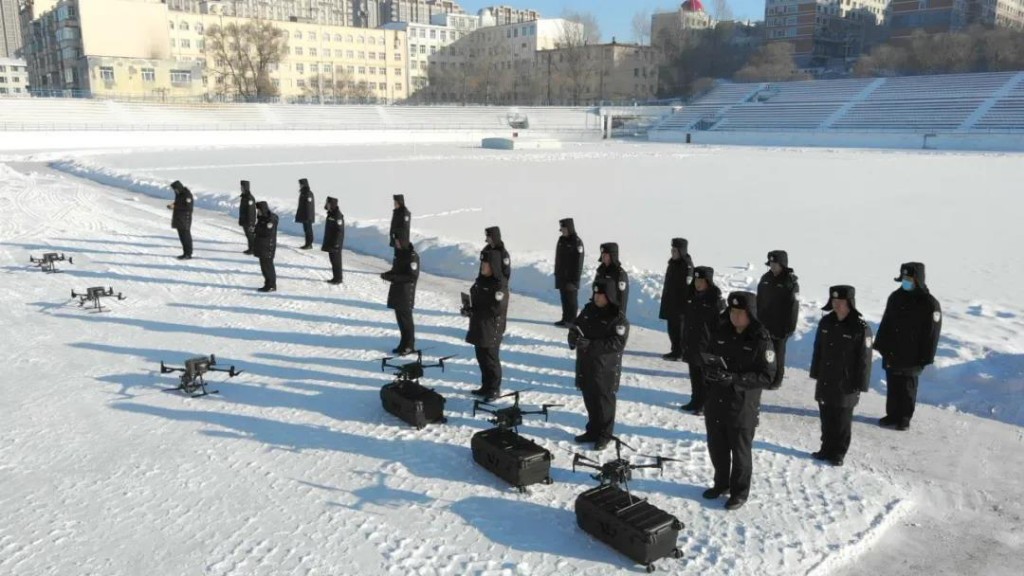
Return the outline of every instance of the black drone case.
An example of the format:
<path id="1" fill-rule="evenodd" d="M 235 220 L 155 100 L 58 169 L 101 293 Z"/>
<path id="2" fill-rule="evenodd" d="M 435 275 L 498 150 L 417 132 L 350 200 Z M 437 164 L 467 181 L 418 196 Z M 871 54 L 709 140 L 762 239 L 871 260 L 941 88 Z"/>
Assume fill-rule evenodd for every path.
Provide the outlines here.
<path id="1" fill-rule="evenodd" d="M 550 470 L 553 457 L 551 453 L 534 442 L 509 429 L 501 428 L 492 428 L 474 434 L 471 440 L 471 447 L 474 460 L 480 465 L 505 481 L 521 490 L 530 485 L 540 483 L 551 483 Z"/>
<path id="2" fill-rule="evenodd" d="M 683 525 L 677 518 L 641 499 L 611 485 L 603 485 L 586 491 L 577 497 L 575 507 L 578 525 L 585 531 L 638 563 L 645 565 L 649 571 L 653 571 L 653 562 L 667 556 L 682 557 L 676 542 Z"/>
<path id="3" fill-rule="evenodd" d="M 382 404 L 385 410 L 419 429 L 425 428 L 428 423 L 443 423 L 447 421 L 443 414 L 445 402 L 445 398 L 433 390 L 426 388 L 415 382 L 407 381 L 398 381 L 383 386 L 380 393 Z"/>

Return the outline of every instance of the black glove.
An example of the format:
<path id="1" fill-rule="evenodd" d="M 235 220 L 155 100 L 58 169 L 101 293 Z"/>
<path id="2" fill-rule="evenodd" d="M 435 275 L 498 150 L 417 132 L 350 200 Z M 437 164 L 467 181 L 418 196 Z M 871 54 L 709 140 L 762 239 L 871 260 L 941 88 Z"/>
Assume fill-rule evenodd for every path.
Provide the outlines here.
<path id="1" fill-rule="evenodd" d="M 382 280 L 386 281 L 390 281 L 390 272 L 385 272 L 380 275 L 380 276 Z"/>
<path id="2" fill-rule="evenodd" d="M 471 311 L 467 308 L 463 307 L 464 308 L 460 308 L 460 315 L 464 317 L 468 317 L 471 315 Z"/>
<path id="3" fill-rule="evenodd" d="M 732 378 L 731 374 L 717 367 L 709 367 L 705 369 L 705 378 L 709 383 L 722 385 L 723 384 L 731 383 Z"/>

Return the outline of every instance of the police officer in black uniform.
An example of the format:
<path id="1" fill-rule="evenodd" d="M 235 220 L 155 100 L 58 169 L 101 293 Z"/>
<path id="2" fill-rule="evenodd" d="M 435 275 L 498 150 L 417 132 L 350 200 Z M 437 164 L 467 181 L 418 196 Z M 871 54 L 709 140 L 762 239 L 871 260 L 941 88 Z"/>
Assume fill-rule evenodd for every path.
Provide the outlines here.
<path id="1" fill-rule="evenodd" d="M 252 255 L 253 251 L 255 235 L 255 227 L 257 218 L 256 201 L 250 190 L 250 182 L 247 180 L 240 180 L 241 193 L 239 203 L 239 208 L 238 225 L 242 228 L 247 240 L 247 248 L 243 254 Z"/>
<path id="2" fill-rule="evenodd" d="M 701 354 L 707 352 L 712 336 L 723 321 L 722 313 L 725 309 L 725 303 L 721 291 L 714 283 L 714 271 L 712 267 L 701 266 L 694 268 L 693 290 L 685 303 L 685 313 L 687 320 L 683 327 L 684 358 L 688 364 L 692 391 L 689 403 L 680 407 L 681 410 L 690 411 L 697 415 L 703 414 L 706 396 L 706 385 L 702 363 Z"/>
<path id="3" fill-rule="evenodd" d="M 845 285 L 830 287 L 829 301 L 823 309 L 829 313 L 820 320 L 815 339 L 809 376 L 816 381 L 815 399 L 818 403 L 821 422 L 821 448 L 812 454 L 815 459 L 827 461 L 835 466 L 842 466 L 851 441 L 853 411 L 859 400 L 860 392 L 867 392 L 870 381 L 872 358 L 872 331 L 856 307 L 854 287 Z"/>
<path id="4" fill-rule="evenodd" d="M 886 416 L 880 419 L 879 424 L 885 427 L 893 427 L 901 431 L 908 430 L 915 411 L 919 377 L 926 366 L 934 362 L 942 324 L 942 314 L 939 302 L 931 295 L 926 283 L 925 264 L 917 262 L 912 262 L 901 265 L 901 275 L 894 280 L 901 282 L 901 287 L 891 294 L 879 326 L 874 348 L 881 353 L 887 381 Z"/>
<path id="5" fill-rule="evenodd" d="M 627 312 L 628 306 L 629 282 L 628 275 L 621 265 L 619 258 L 619 247 L 617 243 L 605 243 L 600 245 L 601 254 L 600 263 L 595 275 L 594 283 L 602 279 L 612 282 L 608 285 L 616 289 L 616 299 L 624 316 Z"/>
<path id="6" fill-rule="evenodd" d="M 688 252 L 688 241 L 683 238 L 673 238 L 671 242 L 671 257 L 668 263 L 664 281 L 659 318 L 667 321 L 667 329 L 671 347 L 670 351 L 661 357 L 666 360 L 678 361 L 683 359 L 683 345 L 682 336 L 686 302 L 691 294 L 694 269 L 692 259 Z"/>
<path id="7" fill-rule="evenodd" d="M 481 261 L 490 260 L 490 256 L 485 256 L 490 251 L 496 252 L 499 256 L 500 270 L 495 270 L 495 274 L 502 283 L 504 298 L 501 305 L 501 312 L 500 325 L 502 333 L 506 332 L 508 311 L 510 296 L 510 290 L 509 286 L 512 269 L 510 256 L 503 242 L 499 226 L 485 228 L 485 246 L 481 252 Z"/>
<path id="8" fill-rule="evenodd" d="M 308 184 L 308 180 L 304 178 L 299 180 L 300 190 L 298 204 L 295 215 L 295 222 L 302 224 L 305 237 L 305 242 L 301 249 L 312 249 L 314 240 L 313 225 L 315 221 L 315 202 L 314 195 Z"/>
<path id="9" fill-rule="evenodd" d="M 264 279 L 264 286 L 258 289 L 259 292 L 275 292 L 277 288 L 276 283 L 276 273 L 274 262 L 276 251 L 277 235 L 279 220 L 278 216 L 270 211 L 268 204 L 264 200 L 256 203 L 257 217 L 254 242 L 254 254 L 259 260 L 261 269 Z"/>
<path id="10" fill-rule="evenodd" d="M 500 252 L 488 251 L 480 263 L 479 275 L 470 291 L 470 307 L 461 309 L 462 315 L 469 317 L 469 329 L 465 340 L 474 346 L 481 373 L 481 387 L 471 393 L 490 401 L 500 395 L 502 372 L 499 353 L 503 335 L 501 329 L 502 305 L 505 298 L 504 288 L 500 277 L 493 272 L 501 268 Z"/>
<path id="11" fill-rule="evenodd" d="M 392 352 L 401 355 L 409 354 L 415 351 L 415 328 L 413 314 L 420 262 L 419 256 L 407 236 L 400 235 L 394 239 L 394 256 L 392 269 L 381 274 L 381 278 L 391 284 L 388 295 L 387 306 L 395 311 L 397 321 L 401 336 L 399 344 Z"/>
<path id="12" fill-rule="evenodd" d="M 569 347 L 577 351 L 576 368 L 576 386 L 581 390 L 588 416 L 585 433 L 574 438 L 577 443 L 594 442 L 594 450 L 602 450 L 607 446 L 614 432 L 616 400 L 621 374 L 623 352 L 628 339 L 630 326 L 619 306 L 617 287 L 608 280 L 600 279 L 593 284 L 593 297 L 576 319 L 568 334 Z"/>
<path id="13" fill-rule="evenodd" d="M 328 253 L 332 269 L 332 278 L 326 282 L 336 285 L 343 283 L 342 254 L 345 235 L 345 221 L 336 198 L 328 197 L 325 204 L 326 218 L 323 241 L 321 250 Z"/>
<path id="14" fill-rule="evenodd" d="M 775 250 L 768 253 L 767 265 L 771 269 L 762 276 L 757 289 L 758 316 L 761 322 L 771 335 L 777 364 L 776 376 L 769 390 L 778 390 L 781 386 L 785 369 L 786 347 L 788 340 L 795 331 L 799 315 L 799 287 L 798 278 L 788 266 L 788 255 L 786 251 Z"/>
<path id="15" fill-rule="evenodd" d="M 400 238 L 405 238 L 407 243 L 411 235 L 411 212 L 406 208 L 404 195 L 400 194 L 393 195 L 394 206 L 389 233 L 389 246 L 395 247 L 396 239 Z"/>
<path id="16" fill-rule="evenodd" d="M 731 495 L 726 504 L 728 511 L 743 507 L 749 496 L 752 473 L 751 449 L 759 416 L 761 391 L 773 384 L 776 368 L 776 357 L 768 331 L 757 318 L 757 297 L 751 292 L 732 292 L 727 299 L 729 321 L 721 325 L 713 335 L 707 354 L 724 360 L 724 368 L 711 363 L 705 363 L 704 370 L 708 386 L 705 413 L 709 452 L 715 472 L 714 485 L 703 493 L 705 499 L 715 499 L 727 492 Z"/>
<path id="17" fill-rule="evenodd" d="M 556 245 L 556 250 L 554 271 L 555 277 L 555 288 L 559 290 L 561 299 L 562 311 L 561 319 L 554 326 L 566 328 L 576 318 L 578 311 L 578 296 L 584 261 L 584 243 L 577 235 L 573 218 L 566 218 L 559 221 L 561 235 Z"/>
<path id="18" fill-rule="evenodd" d="M 170 185 L 175 194 L 174 200 L 167 208 L 172 210 L 172 228 L 177 230 L 183 253 L 176 258 L 183 260 L 191 259 L 193 252 L 193 243 L 191 231 L 193 208 L 193 196 L 189 189 L 179 181 L 175 181 Z"/>

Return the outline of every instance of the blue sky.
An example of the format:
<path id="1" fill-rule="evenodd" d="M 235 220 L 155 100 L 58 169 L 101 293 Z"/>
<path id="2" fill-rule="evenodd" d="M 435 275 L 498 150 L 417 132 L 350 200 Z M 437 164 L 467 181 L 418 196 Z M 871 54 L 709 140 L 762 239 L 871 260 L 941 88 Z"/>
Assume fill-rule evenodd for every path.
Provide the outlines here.
<path id="1" fill-rule="evenodd" d="M 610 41 L 613 35 L 620 41 L 632 41 L 631 21 L 635 13 L 645 9 L 652 12 L 673 10 L 681 4 L 682 0 L 459 0 L 459 4 L 468 12 L 474 13 L 481 8 L 490 5 L 506 5 L 537 10 L 545 17 L 557 17 L 566 9 L 593 13 L 599 20 L 603 41 Z M 734 16 L 739 19 L 763 20 L 765 0 L 728 0 Z M 706 0 L 706 9 L 712 10 L 712 0 Z"/>

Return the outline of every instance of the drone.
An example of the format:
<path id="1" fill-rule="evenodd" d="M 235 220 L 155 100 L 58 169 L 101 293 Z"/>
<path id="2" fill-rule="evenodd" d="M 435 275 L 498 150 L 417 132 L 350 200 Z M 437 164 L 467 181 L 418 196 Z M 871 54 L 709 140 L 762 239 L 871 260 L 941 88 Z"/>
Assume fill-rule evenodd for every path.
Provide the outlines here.
<path id="1" fill-rule="evenodd" d="M 30 263 L 37 265 L 38 268 L 44 272 L 49 273 L 57 273 L 61 271 L 56 268 L 56 262 L 61 262 L 66 261 L 70 264 L 73 264 L 73 257 L 67 257 L 62 253 L 51 252 L 49 253 L 44 253 L 41 257 L 37 259 L 30 255 Z"/>
<path id="2" fill-rule="evenodd" d="M 162 360 L 160 366 L 161 375 L 176 372 L 182 372 L 179 386 L 164 390 L 169 392 L 181 390 L 191 397 L 199 397 L 219 393 L 219 391 L 207 391 L 204 374 L 211 372 L 225 372 L 231 377 L 241 374 L 242 370 L 236 370 L 234 366 L 230 366 L 228 370 L 216 368 L 216 358 L 212 354 L 208 356 L 199 356 L 186 360 L 183 368 L 167 367 Z"/>
<path id="3" fill-rule="evenodd" d="M 643 464 L 633 464 L 622 457 L 622 446 L 634 451 L 634 449 L 617 437 L 611 435 L 611 440 L 615 441 L 616 451 L 616 458 L 603 464 L 597 461 L 578 453 L 574 453 L 573 464 L 573 472 L 576 472 L 577 466 L 597 470 L 596 474 L 591 474 L 592 479 L 599 481 L 601 486 L 609 485 L 615 487 L 622 486 L 632 502 L 633 498 L 629 491 L 628 483 L 632 478 L 632 471 L 637 469 L 654 468 L 663 470 L 665 462 L 675 462 L 679 459 L 657 456 L 639 455 L 644 458 L 655 459 L 655 463 Z"/>
<path id="4" fill-rule="evenodd" d="M 526 411 L 519 408 L 520 391 L 515 391 L 498 397 L 493 400 L 510 397 L 515 398 L 512 406 L 498 409 L 490 400 L 474 400 L 473 413 L 474 418 L 478 411 L 488 413 L 494 416 L 487 420 L 500 429 L 509 429 L 518 435 L 518 426 L 522 424 L 524 415 L 543 415 L 545 420 L 548 421 L 549 409 L 563 406 L 559 404 L 543 404 L 539 410 L 533 411 Z"/>
<path id="5" fill-rule="evenodd" d="M 71 295 L 72 299 L 79 298 L 79 306 L 83 308 L 87 301 L 92 303 L 91 308 L 93 312 L 99 312 L 110 311 L 102 306 L 101 299 L 107 297 L 116 297 L 118 301 L 126 298 L 120 293 L 115 294 L 112 287 L 105 288 L 101 287 L 92 287 L 87 289 L 84 293 L 78 293 L 72 290 Z"/>
<path id="6" fill-rule="evenodd" d="M 445 369 L 445 362 L 455 356 L 453 355 L 439 358 L 435 364 L 424 364 L 422 350 L 416 350 L 417 360 L 403 364 L 395 364 L 390 362 L 396 357 L 386 357 L 381 359 L 381 371 L 384 372 L 388 367 L 397 370 L 394 373 L 396 382 L 417 382 L 425 373 L 425 369 L 440 367 L 443 373 Z"/>

